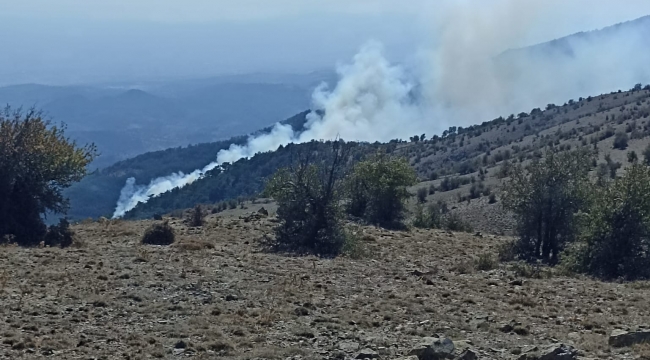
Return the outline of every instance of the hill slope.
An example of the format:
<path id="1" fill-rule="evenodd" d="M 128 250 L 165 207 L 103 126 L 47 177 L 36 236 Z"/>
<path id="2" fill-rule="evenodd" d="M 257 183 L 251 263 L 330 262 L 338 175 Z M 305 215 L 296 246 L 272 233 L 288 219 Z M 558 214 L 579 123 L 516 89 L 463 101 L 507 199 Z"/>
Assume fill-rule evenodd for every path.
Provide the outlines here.
<path id="1" fill-rule="evenodd" d="M 543 267 L 534 278 L 532 268 L 516 264 L 494 264 L 476 270 L 477 258 L 496 255 L 498 246 L 508 238 L 435 231 L 394 232 L 373 228 L 357 228 L 368 255 L 360 259 L 338 258 L 292 257 L 266 252 L 259 240 L 271 232 L 271 219 L 247 222 L 227 213 L 210 217 L 202 228 L 187 228 L 181 221 L 170 219 L 179 239 L 174 246 L 141 246 L 140 238 L 151 221 L 81 224 L 74 227 L 81 247 L 65 249 L 4 247 L 0 255 L 5 278 L 0 292 L 3 296 L 0 353 L 12 359 L 31 359 L 42 356 L 75 359 L 124 357 L 173 359 L 183 357 L 241 359 L 353 359 L 364 347 L 376 352 L 384 359 L 397 359 L 407 355 L 425 337 L 446 336 L 454 340 L 456 356 L 469 346 L 482 359 L 516 359 L 536 346 L 541 350 L 555 343 L 569 344 L 581 352 L 579 358 L 630 359 L 648 355 L 647 347 L 615 348 L 608 346 L 608 335 L 615 329 L 635 329 L 650 323 L 650 291 L 645 283 L 606 283 L 584 278 L 565 277 Z M 48 271 L 33 271 L 46 265 Z"/>

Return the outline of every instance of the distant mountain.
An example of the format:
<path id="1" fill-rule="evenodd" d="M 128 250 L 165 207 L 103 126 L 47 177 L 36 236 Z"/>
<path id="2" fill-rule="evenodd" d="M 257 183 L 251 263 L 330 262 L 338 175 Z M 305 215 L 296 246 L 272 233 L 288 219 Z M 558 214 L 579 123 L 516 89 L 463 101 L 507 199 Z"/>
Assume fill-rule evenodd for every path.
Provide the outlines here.
<path id="1" fill-rule="evenodd" d="M 108 84 L 88 86 L 50 86 L 31 84 L 0 87 L 0 104 L 26 108 L 35 107 L 41 109 L 56 122 L 65 122 L 70 136 L 80 142 L 93 142 L 97 144 L 101 155 L 94 163 L 95 168 L 105 167 L 116 162 L 142 153 L 190 144 L 210 142 L 256 131 L 309 107 L 313 88 L 321 82 L 331 80 L 331 73 L 319 72 L 304 75 L 262 74 L 238 75 L 215 78 L 154 83 L 130 84 Z"/>

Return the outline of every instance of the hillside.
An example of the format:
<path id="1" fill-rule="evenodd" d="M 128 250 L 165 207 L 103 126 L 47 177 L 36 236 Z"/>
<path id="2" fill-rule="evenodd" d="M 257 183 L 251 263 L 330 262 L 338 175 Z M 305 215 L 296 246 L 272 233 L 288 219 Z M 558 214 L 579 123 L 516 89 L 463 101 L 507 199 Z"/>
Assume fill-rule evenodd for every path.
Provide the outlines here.
<path id="1" fill-rule="evenodd" d="M 210 216 L 203 228 L 188 228 L 179 219 L 170 219 L 179 239 L 172 247 L 140 245 L 140 238 L 151 221 L 85 222 L 74 227 L 78 237 L 75 249 L 1 247 L 0 260 L 3 265 L 0 293 L 4 306 L 0 307 L 0 353 L 11 359 L 31 359 L 51 356 L 70 359 L 105 358 L 177 358 L 181 357 L 241 359 L 353 359 L 363 351 L 378 354 L 383 359 L 396 359 L 405 356 L 427 337 L 442 336 L 453 339 L 455 356 L 469 348 L 481 359 L 520 359 L 559 344 L 575 347 L 581 359 L 636 359 L 649 357 L 648 346 L 615 348 L 608 345 L 608 337 L 615 329 L 636 329 L 650 324 L 649 289 L 646 283 L 604 283 L 581 277 L 565 277 L 554 270 L 513 263 L 485 263 L 477 270 L 479 257 L 496 256 L 498 246 L 508 238 L 437 231 L 394 232 L 368 227 L 358 228 L 367 254 L 359 259 L 339 258 L 291 257 L 264 251 L 262 240 L 270 233 L 274 218 L 246 221 L 236 215 L 257 210 L 260 205 L 245 204 L 249 208 Z"/>
<path id="2" fill-rule="evenodd" d="M 118 161 L 144 153 L 190 144 L 204 143 L 250 133 L 265 127 L 299 112 L 309 106 L 311 93 L 319 76 L 326 80 L 326 73 L 312 75 L 297 75 L 272 78 L 249 76 L 206 79 L 202 81 L 168 82 L 149 84 L 92 85 L 76 86 L 50 86 L 31 84 L 0 87 L 0 104 L 26 108 L 34 106 L 42 110 L 56 122 L 65 122 L 68 127 L 68 135 L 80 143 L 95 142 L 102 153 L 93 164 L 93 168 L 104 168 Z"/>
<path id="3" fill-rule="evenodd" d="M 414 194 L 418 188 L 425 187 L 431 193 L 427 198 L 428 203 L 444 202 L 454 211 L 462 212 L 472 223 L 476 229 L 493 233 L 509 233 L 512 229 L 511 218 L 496 205 L 488 203 L 488 194 L 495 193 L 497 203 L 502 181 L 506 179 L 509 166 L 530 161 L 533 157 L 540 157 L 545 149 L 552 147 L 562 151 L 583 147 L 599 150 L 599 164 L 609 159 L 612 167 L 619 163 L 625 168 L 629 151 L 634 151 L 640 159 L 650 140 L 650 88 L 637 88 L 633 90 L 571 100 L 562 105 L 548 105 L 545 110 L 534 109 L 530 112 L 497 119 L 467 128 L 453 127 L 443 134 L 424 141 L 396 141 L 386 144 L 373 144 L 372 149 L 382 148 L 397 155 L 409 158 L 422 182 L 411 190 Z M 211 204 L 225 199 L 254 195 L 262 191 L 264 179 L 278 168 L 287 165 L 292 151 L 299 151 L 302 145 L 294 145 L 272 153 L 259 154 L 248 160 L 243 159 L 234 164 L 224 174 L 214 174 L 187 187 L 164 194 L 138 206 L 128 214 L 128 218 L 149 218 L 155 213 L 167 213 L 173 210 L 191 207 L 196 203 Z M 615 149 L 612 144 L 617 133 L 624 133 L 630 140 L 625 148 Z"/>
<path id="4" fill-rule="evenodd" d="M 116 163 L 106 168 L 96 171 L 68 189 L 65 194 L 70 198 L 71 209 L 68 215 L 73 219 L 84 219 L 90 217 L 110 216 L 113 212 L 123 186 L 127 178 L 134 177 L 139 184 L 146 184 L 152 179 L 179 171 L 188 173 L 215 160 L 218 152 L 223 149 L 227 149 L 231 144 L 242 144 L 246 142 L 247 137 L 239 136 L 224 141 L 200 144 L 184 147 L 172 148 L 160 151 L 147 153 L 125 160 Z M 303 112 L 281 122 L 299 129 L 304 123 L 307 112 Z M 264 128 L 256 133 L 268 132 L 271 128 Z"/>

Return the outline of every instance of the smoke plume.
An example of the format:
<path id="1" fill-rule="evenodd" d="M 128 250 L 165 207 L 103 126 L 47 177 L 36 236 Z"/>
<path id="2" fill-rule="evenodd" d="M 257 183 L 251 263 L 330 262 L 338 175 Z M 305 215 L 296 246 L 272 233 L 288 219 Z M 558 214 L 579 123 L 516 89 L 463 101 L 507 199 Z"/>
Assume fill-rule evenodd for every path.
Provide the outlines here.
<path id="1" fill-rule="evenodd" d="M 541 1 L 502 0 L 492 4 L 489 11 L 462 1 L 441 8 L 433 17 L 435 25 L 431 32 L 431 43 L 426 45 L 416 54 L 408 67 L 392 64 L 385 58 L 381 43 L 372 41 L 363 46 L 350 64 L 338 66 L 339 81 L 332 90 L 324 84 L 315 90 L 312 97 L 314 111 L 309 114 L 304 132 L 295 133 L 289 125 L 276 124 L 270 133 L 249 138 L 245 146 L 233 145 L 217 154 L 216 161 L 189 174 L 178 173 L 152 180 L 149 185 L 136 185 L 134 179 L 127 179 L 113 217 L 120 217 L 138 204 L 167 191 L 187 185 L 200 178 L 206 172 L 224 163 L 250 157 L 259 152 L 276 150 L 280 145 L 340 137 L 346 140 L 367 141 L 386 141 L 422 133 L 438 133 L 450 126 L 464 126 L 554 103 L 562 103 L 571 98 L 593 95 L 631 87 L 636 83 L 650 81 L 650 17 L 598 32 L 586 33 L 523 49 L 507 50 L 522 40 L 541 17 L 551 15 Z"/>

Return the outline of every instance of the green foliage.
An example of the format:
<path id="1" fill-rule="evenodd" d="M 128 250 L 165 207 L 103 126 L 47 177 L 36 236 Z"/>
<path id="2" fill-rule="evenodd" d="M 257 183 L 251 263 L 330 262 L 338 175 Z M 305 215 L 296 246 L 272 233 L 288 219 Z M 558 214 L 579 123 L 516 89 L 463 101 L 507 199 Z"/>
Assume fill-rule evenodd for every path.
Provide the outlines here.
<path id="1" fill-rule="evenodd" d="M 64 136 L 65 126 L 55 126 L 43 119 L 41 113 L 31 110 L 27 112 L 13 111 L 7 107 L 0 114 L 0 236 L 12 235 L 19 244 L 34 245 L 42 241 L 46 233 L 46 228 L 41 217 L 47 213 L 65 213 L 68 208 L 68 201 L 63 195 L 63 190 L 80 180 L 86 175 L 86 168 L 97 154 L 93 144 L 80 147 Z"/>
<path id="2" fill-rule="evenodd" d="M 175 240 L 175 232 L 173 228 L 172 228 L 166 220 L 162 223 L 157 223 L 150 226 L 145 232 L 142 239 L 142 244 L 157 245 L 171 245 Z"/>
<path id="3" fill-rule="evenodd" d="M 550 150 L 542 160 L 534 159 L 527 172 L 520 166 L 513 169 L 510 180 L 504 186 L 505 191 L 502 203 L 505 208 L 513 212 L 516 218 L 518 227 L 520 256 L 524 259 L 533 259 L 538 258 L 548 261 L 555 262 L 565 243 L 573 241 L 577 231 L 575 214 L 584 204 L 586 199 L 585 195 L 592 156 L 584 151 L 558 153 Z"/>
<path id="4" fill-rule="evenodd" d="M 592 190 L 592 205 L 583 217 L 584 224 L 580 237 L 580 242 L 574 246 L 572 255 L 578 270 L 586 271 L 595 275 L 610 278 L 622 277 L 627 279 L 646 278 L 650 276 L 650 255 L 648 251 L 650 247 L 650 168 L 635 164 L 627 170 L 625 174 L 606 187 Z"/>
<path id="5" fill-rule="evenodd" d="M 419 188 L 418 188 L 416 196 L 419 203 L 425 203 L 427 199 L 428 192 L 427 188 L 423 187 Z"/>
<path id="6" fill-rule="evenodd" d="M 479 255 L 479 256 L 475 261 L 475 266 L 476 270 L 483 271 L 489 271 L 498 268 L 498 263 L 494 256 L 492 254 L 488 253 L 484 253 Z"/>
<path id="7" fill-rule="evenodd" d="M 278 205 L 277 215 L 280 222 L 275 229 L 277 250 L 310 252 L 322 255 L 336 255 L 340 252 L 345 242 L 345 235 L 342 223 L 342 211 L 341 206 L 343 177 L 345 173 L 345 166 L 349 156 L 350 147 L 341 141 L 336 141 L 323 151 L 318 149 L 317 143 L 297 154 L 299 160 L 289 167 L 281 169 L 268 181 L 265 192 L 277 201 Z"/>
<path id="8" fill-rule="evenodd" d="M 417 204 L 415 210 L 412 225 L 417 228 L 428 229 L 436 229 L 442 227 L 442 212 L 440 206 L 436 204 L 430 204 L 425 210 L 422 204 Z"/>
<path id="9" fill-rule="evenodd" d="M 617 132 L 615 136 L 613 144 L 614 149 L 625 150 L 627 147 L 629 138 L 627 134 L 623 132 Z"/>
<path id="10" fill-rule="evenodd" d="M 385 154 L 379 153 L 369 159 L 356 164 L 346 183 L 349 199 L 346 210 L 352 215 L 363 219 L 370 223 L 389 228 L 401 227 L 405 211 L 405 202 L 410 196 L 406 188 L 415 184 L 417 180 L 415 172 L 404 158 L 392 158 Z"/>
<path id="11" fill-rule="evenodd" d="M 648 146 L 644 149 L 643 153 L 644 159 L 644 164 L 648 166 L 650 166 L 650 144 L 648 144 Z"/>
<path id="12" fill-rule="evenodd" d="M 451 212 L 444 218 L 443 225 L 446 230 L 458 232 L 473 232 L 473 228 L 471 224 L 463 218 L 459 213 Z"/>
<path id="13" fill-rule="evenodd" d="M 198 227 L 203 226 L 204 222 L 204 216 L 205 216 L 201 206 L 200 205 L 196 205 L 192 211 L 191 210 L 189 221 L 189 225 L 193 227 Z"/>
<path id="14" fill-rule="evenodd" d="M 70 225 L 67 219 L 61 218 L 57 225 L 52 225 L 49 227 L 44 239 L 44 244 L 48 246 L 55 246 L 66 247 L 72 245 L 74 238 L 74 232 L 70 229 Z"/>

